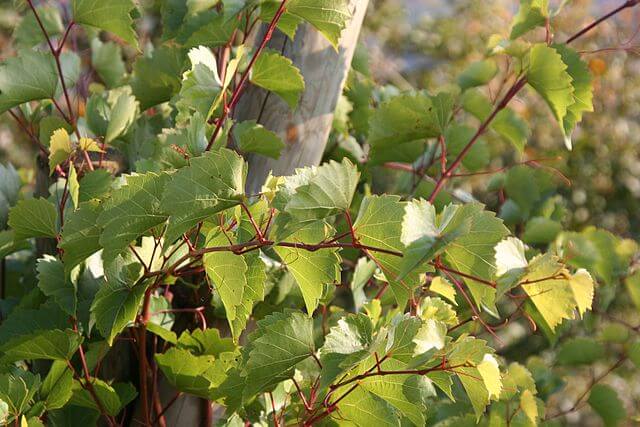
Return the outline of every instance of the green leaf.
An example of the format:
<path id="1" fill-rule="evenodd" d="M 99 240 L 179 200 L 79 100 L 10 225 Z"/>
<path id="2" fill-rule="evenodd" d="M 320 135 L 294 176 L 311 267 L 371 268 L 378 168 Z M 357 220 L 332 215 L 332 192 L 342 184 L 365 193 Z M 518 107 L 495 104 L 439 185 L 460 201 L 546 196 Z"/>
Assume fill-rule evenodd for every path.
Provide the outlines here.
<path id="1" fill-rule="evenodd" d="M 112 416 L 118 415 L 122 409 L 136 397 L 137 392 L 134 386 L 129 383 L 116 383 L 111 385 L 97 378 L 92 378 L 91 382 L 97 396 L 107 413 Z M 77 381 L 73 382 L 73 394 L 69 404 L 91 409 L 99 410 L 92 395 Z"/>
<path id="2" fill-rule="evenodd" d="M 418 331 L 412 341 L 416 344 L 414 351 L 415 356 L 426 353 L 433 349 L 439 350 L 443 348 L 445 344 L 445 339 L 447 332 L 447 328 L 446 324 L 440 321 L 432 319 L 426 319 Z"/>
<path id="3" fill-rule="evenodd" d="M 556 360 L 558 364 L 563 365 L 577 366 L 578 365 L 590 364 L 602 358 L 605 353 L 605 349 L 603 345 L 593 339 L 577 337 L 567 340 L 561 345 L 556 356 Z"/>
<path id="4" fill-rule="evenodd" d="M 139 264 L 128 261 L 119 256 L 109 266 L 105 272 L 106 281 L 98 291 L 91 307 L 91 312 L 95 317 L 96 327 L 111 346 L 114 339 L 129 323 L 134 321 L 137 314 L 147 287 L 144 283 L 137 283 L 141 273 L 141 268 Z"/>
<path id="5" fill-rule="evenodd" d="M 518 272 L 523 273 L 528 264 L 525 254 L 525 247 L 521 240 L 514 237 L 509 237 L 499 242 L 495 247 L 495 257 L 496 273 L 498 276 L 502 276 L 510 272 Z"/>
<path id="6" fill-rule="evenodd" d="M 165 46 L 163 45 L 153 51 L 150 57 L 146 56 L 139 56 L 133 66 L 133 74 L 131 85 L 134 94 L 140 103 L 141 110 L 145 110 L 155 105 L 168 101 L 181 90 L 181 77 L 183 69 L 186 55 L 178 48 Z"/>
<path id="7" fill-rule="evenodd" d="M 52 410 L 62 408 L 68 402 L 72 395 L 73 374 L 65 361 L 55 360 L 52 365 L 40 388 L 40 393 L 45 403 L 47 410 Z"/>
<path id="8" fill-rule="evenodd" d="M 0 113 L 4 112 L 25 102 L 53 98 L 58 88 L 58 76 L 54 60 L 51 54 L 26 49 L 20 52 L 19 56 L 7 59 L 0 67 Z"/>
<path id="9" fill-rule="evenodd" d="M 423 93 L 396 96 L 383 104 L 371 115 L 370 124 L 369 143 L 374 151 L 390 146 L 395 147 L 399 144 L 427 138 L 437 137 L 440 133 L 440 127 L 434 114 L 431 113 L 433 103 L 430 97 Z"/>
<path id="10" fill-rule="evenodd" d="M 275 159 L 279 158 L 281 152 L 285 145 L 278 135 L 252 120 L 237 123 L 233 129 L 233 135 L 241 151 L 247 153 L 255 153 Z"/>
<path id="11" fill-rule="evenodd" d="M 61 236 L 59 247 L 64 251 L 63 255 L 64 267 L 67 274 L 76 266 L 101 248 L 99 241 L 100 238 L 101 228 L 97 225 L 99 216 L 102 211 L 102 205 L 96 200 L 80 203 L 79 209 L 69 213 L 66 217 Z"/>
<path id="12" fill-rule="evenodd" d="M 530 31 L 537 27 L 544 25 L 549 15 L 548 10 L 548 0 L 520 0 L 520 7 L 517 14 L 514 19 L 512 26 L 510 37 L 513 40 Z"/>
<path id="13" fill-rule="evenodd" d="M 100 245 L 104 248 L 103 259 L 108 262 L 127 249 L 128 245 L 139 237 L 165 222 L 168 216 L 163 211 L 160 201 L 164 189 L 170 177 L 167 173 L 157 174 L 150 172 L 142 175 L 128 175 L 125 179 L 125 185 L 114 191 L 109 199 L 105 202 L 103 211 L 99 214 L 98 223 L 103 229 L 100 238 Z"/>
<path id="14" fill-rule="evenodd" d="M 620 425 L 622 421 L 626 419 L 626 411 L 622 402 L 619 398 L 616 391 L 608 385 L 602 384 L 597 384 L 592 387 L 588 400 L 588 402 L 591 407 L 602 419 L 606 427 Z"/>
<path id="15" fill-rule="evenodd" d="M 393 375 L 391 376 L 373 376 L 361 382 L 361 387 L 381 399 L 389 405 L 393 407 L 399 412 L 395 417 L 397 419 L 401 414 L 408 418 L 415 426 L 424 426 L 428 399 L 435 396 L 435 390 L 429 380 L 423 377 L 408 375 Z M 383 369 L 388 370 L 402 370 L 403 364 L 393 360 L 383 363 Z"/>
<path id="16" fill-rule="evenodd" d="M 79 199 L 80 203 L 89 201 L 93 199 L 103 199 L 109 192 L 111 188 L 112 178 L 108 170 L 104 169 L 97 169 L 97 170 L 86 172 L 80 180 L 81 187 L 80 185 Z"/>
<path id="17" fill-rule="evenodd" d="M 74 165 L 70 162 L 69 169 L 69 173 L 67 178 L 68 192 L 70 196 L 74 210 L 79 207 L 79 194 L 80 188 L 77 173 Z"/>
<path id="18" fill-rule="evenodd" d="M 489 58 L 484 60 L 475 62 L 469 65 L 458 77 L 458 84 L 463 91 L 473 87 L 485 85 L 494 78 L 498 71 L 497 65 L 493 59 Z"/>
<path id="19" fill-rule="evenodd" d="M 133 27 L 132 13 L 136 7 L 132 0 L 114 0 L 106 2 L 99 0 L 73 0 L 72 5 L 72 9 L 73 19 L 76 24 L 82 24 L 98 28 L 112 33 L 135 47 L 138 47 L 137 36 Z"/>
<path id="20" fill-rule="evenodd" d="M 40 376 L 27 371 L 15 370 L 11 373 L 0 374 L 0 401 L 3 401 L 8 407 L 8 412 L 15 416 L 23 413 L 28 407 L 34 397 L 40 386 Z"/>
<path id="21" fill-rule="evenodd" d="M 190 159 L 190 165 L 177 171 L 167 185 L 162 198 L 162 206 L 170 216 L 166 237 L 167 241 L 172 242 L 199 222 L 216 213 L 239 204 L 243 197 L 247 168 L 246 164 L 238 154 L 228 149 L 222 149 L 218 151 L 208 152 L 202 156 Z"/>
<path id="22" fill-rule="evenodd" d="M 437 221 L 435 207 L 425 200 L 421 199 L 409 202 L 405 207 L 405 213 L 403 218 L 401 239 L 406 248 L 402 262 L 402 266 L 398 278 L 402 279 L 411 271 L 420 265 L 431 260 L 444 251 L 445 248 L 459 237 L 469 231 L 470 222 L 463 222 L 455 228 L 449 228 L 445 217 L 443 222 Z"/>
<path id="23" fill-rule="evenodd" d="M 38 278 L 38 286 L 44 295 L 53 299 L 61 308 L 66 313 L 71 316 L 75 316 L 77 304 L 76 289 L 74 283 L 65 276 L 65 267 L 62 262 L 49 255 L 45 255 L 44 258 L 39 259 L 37 264 Z"/>
<path id="24" fill-rule="evenodd" d="M 256 61 L 251 71 L 250 80 L 253 84 L 275 93 L 283 99 L 293 111 L 296 108 L 301 95 L 305 88 L 305 82 L 298 68 L 294 66 L 291 60 L 276 52 L 267 51 L 262 53 Z M 294 4 L 293 0 L 290 4 Z M 288 4 L 288 8 L 292 7 Z"/>
<path id="25" fill-rule="evenodd" d="M 536 44 L 532 48 L 529 54 L 529 65 L 526 76 L 529 84 L 539 93 L 549 106 L 564 133 L 565 128 L 564 124 L 570 108 L 575 102 L 573 80 L 571 76 L 568 72 L 568 67 L 563 61 L 562 57 L 557 50 L 544 44 Z"/>
<path id="26" fill-rule="evenodd" d="M 138 115 L 138 103 L 133 95 L 131 95 L 128 87 L 125 87 L 126 90 L 119 90 L 119 92 L 113 103 L 110 113 L 107 127 L 105 135 L 105 142 L 109 143 L 113 141 L 117 138 L 124 135 L 130 128 L 133 124 Z"/>
<path id="27" fill-rule="evenodd" d="M 178 121 L 185 121 L 187 117 L 193 113 L 193 111 L 200 113 L 207 121 L 210 117 L 215 107 L 220 94 L 223 88 L 223 84 L 218 74 L 217 61 L 211 50 L 203 46 L 199 46 L 190 50 L 188 54 L 191 64 L 191 69 L 185 72 L 183 75 L 181 87 L 179 94 L 179 99 L 176 105 L 179 111 Z"/>
<path id="28" fill-rule="evenodd" d="M 16 241 L 33 237 L 55 237 L 57 234 L 57 211 L 54 204 L 43 198 L 20 200 L 16 206 L 10 210 L 8 223 L 10 228 L 14 229 Z"/>
<path id="29" fill-rule="evenodd" d="M 342 401 L 338 403 L 338 409 L 332 416 L 335 421 L 340 421 L 350 423 L 347 425 L 356 425 L 360 426 L 369 424 L 377 426 L 385 426 L 395 427 L 399 426 L 398 415 L 391 404 L 374 394 L 367 391 L 363 387 L 359 387 L 347 395 Z M 338 396 L 333 396 L 334 401 Z"/>
<path id="30" fill-rule="evenodd" d="M 308 22 L 324 35 L 337 51 L 341 32 L 346 26 L 351 17 L 351 13 L 348 6 L 349 2 L 346 0 L 292 0 L 285 5 L 287 12 Z"/>
<path id="31" fill-rule="evenodd" d="M 122 50 L 120 46 L 113 42 L 107 42 L 103 43 L 99 38 L 94 38 L 91 42 L 91 60 L 93 67 L 107 87 L 111 88 L 116 87 L 120 84 L 125 76 L 126 72 L 125 64 L 122 58 Z"/>
<path id="32" fill-rule="evenodd" d="M 17 308 L 13 310 L 10 316 L 4 320 L 0 327 L 0 350 L 5 351 L 11 348 L 14 340 L 21 340 L 30 335 L 30 334 L 59 329 L 65 329 L 69 324 L 69 316 L 65 313 L 55 304 L 48 303 L 34 309 Z"/>
<path id="33" fill-rule="evenodd" d="M 52 360 L 70 360 L 73 355 L 76 351 L 82 340 L 79 334 L 69 329 L 63 330 L 53 329 L 55 330 L 42 331 L 23 336 L 17 339 L 13 339 L 9 348 L 5 349 L 2 359 L 5 362 L 11 362 L 21 360 L 35 360 L 39 359 Z"/>
<path id="34" fill-rule="evenodd" d="M 288 213 L 297 220 L 301 222 L 326 218 L 330 216 L 345 212 L 349 209 L 359 178 L 359 174 L 355 165 L 345 158 L 341 163 L 331 161 L 319 167 L 313 167 L 296 170 L 296 175 L 286 178 L 280 188 L 280 193 L 274 203 L 279 209 Z"/>
<path id="35" fill-rule="evenodd" d="M 27 241 L 21 240 L 16 240 L 13 235 L 15 234 L 13 230 L 4 230 L 0 232 L 0 258 L 3 258 L 13 253 L 17 252 L 21 250 L 30 249 L 31 245 Z"/>
<path id="36" fill-rule="evenodd" d="M 355 234 L 359 241 L 364 245 L 402 253 L 405 248 L 401 240 L 402 224 L 406 202 L 401 202 L 399 196 L 383 195 L 381 196 L 368 196 L 362 201 L 358 215 L 354 225 Z M 419 283 L 417 273 L 413 272 L 404 279 L 397 279 L 403 262 L 402 257 L 386 253 L 370 251 L 370 254 L 381 269 L 385 277 L 389 281 L 391 288 L 398 303 L 401 307 L 405 306 L 413 290 Z"/>
<path id="37" fill-rule="evenodd" d="M 523 236 L 523 241 L 529 244 L 543 244 L 552 242 L 562 230 L 562 225 L 558 222 L 548 218 L 542 217 L 533 217 L 526 224 Z"/>
<path id="38" fill-rule="evenodd" d="M 155 358 L 160 368 L 170 384 L 180 391 L 204 398 L 210 398 L 212 391 L 223 382 L 226 377 L 226 372 L 230 366 L 233 359 L 227 360 L 209 355 L 201 356 L 196 356 L 186 350 L 173 347 L 163 354 L 156 354 Z"/>
<path id="39" fill-rule="evenodd" d="M 317 307 L 319 301 L 323 294 L 324 286 L 339 283 L 340 279 L 340 259 L 337 248 L 329 248 L 313 251 L 309 251 L 303 248 L 278 246 L 274 249 L 284 264 L 294 277 L 302 293 L 309 317 L 311 316 Z M 319 243 L 325 240 L 331 233 L 330 227 L 320 221 L 315 221 L 289 236 L 289 241 L 293 243 Z"/>
<path id="40" fill-rule="evenodd" d="M 581 58 L 578 52 L 564 45 L 553 45 L 554 49 L 561 55 L 563 61 L 567 66 L 567 73 L 572 77 L 573 95 L 574 103 L 568 109 L 567 114 L 563 122 L 563 133 L 565 136 L 565 143 L 568 149 L 572 149 L 571 135 L 575 127 L 582 119 L 583 112 L 593 112 L 593 91 L 592 78 L 588 66 Z"/>
<path id="41" fill-rule="evenodd" d="M 322 365 L 320 387 L 325 387 L 331 384 L 342 374 L 352 369 L 371 355 L 374 342 L 373 337 L 373 326 L 370 319 L 365 314 L 350 314 L 338 320 L 337 325 L 332 327 L 327 335 L 323 346 L 320 350 L 320 358 Z"/>
<path id="42" fill-rule="evenodd" d="M 469 222 L 469 232 L 462 235 L 445 249 L 443 259 L 444 263 L 463 273 L 487 280 L 492 280 L 495 274 L 494 255 L 494 246 L 510 232 L 496 216 L 492 212 L 485 210 L 483 205 L 476 203 L 462 205 L 451 205 L 445 208 L 441 216 L 446 219 L 448 231 L 461 227 L 463 223 Z M 476 302 L 491 313 L 496 314 L 494 303 L 495 295 L 495 290 L 491 287 L 468 278 L 464 278 L 465 282 L 469 288 Z"/>
<path id="43" fill-rule="evenodd" d="M 45 40 L 41 29 L 37 21 L 34 13 L 28 12 L 22 19 L 13 32 L 13 36 L 17 45 L 22 48 L 30 48 L 40 44 Z M 64 30 L 60 9 L 51 5 L 42 4 L 35 7 L 37 14 L 50 37 L 59 36 Z"/>
<path id="44" fill-rule="evenodd" d="M 294 376 L 294 366 L 311 356 L 314 351 L 313 328 L 313 320 L 302 313 L 289 311 L 289 312 L 272 314 L 257 323 L 257 329 L 251 336 L 246 365 L 242 374 L 247 380 L 245 388 L 245 399 L 260 392 L 272 390 L 279 383 Z"/>
<path id="45" fill-rule="evenodd" d="M 232 335 L 238 339 L 245 328 L 248 320 L 252 313 L 255 304 L 263 300 L 265 295 L 265 283 L 266 279 L 265 266 L 260 256 L 259 252 L 255 251 L 242 255 L 247 265 L 247 270 L 246 275 L 247 285 L 244 291 L 241 303 L 235 307 L 236 315 L 235 319 L 230 321 Z"/>
<path id="46" fill-rule="evenodd" d="M 203 262 L 208 276 L 213 283 L 224 305 L 227 319 L 232 322 L 236 317 L 236 307 L 242 303 L 244 291 L 247 286 L 247 280 L 246 275 L 248 267 L 243 257 L 237 255 L 229 251 L 223 250 L 204 253 Z M 207 236 L 205 246 L 208 248 L 227 246 L 231 244 L 225 232 L 218 227 L 211 230 Z"/>

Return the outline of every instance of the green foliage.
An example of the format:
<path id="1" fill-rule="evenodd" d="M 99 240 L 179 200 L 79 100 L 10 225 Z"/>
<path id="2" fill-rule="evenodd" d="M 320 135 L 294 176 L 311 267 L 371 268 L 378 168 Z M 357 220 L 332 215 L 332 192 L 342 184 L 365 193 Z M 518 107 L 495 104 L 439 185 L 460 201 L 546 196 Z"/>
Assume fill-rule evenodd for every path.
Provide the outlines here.
<path id="1" fill-rule="evenodd" d="M 359 51 L 336 110 L 330 142 L 321 164 L 300 168 L 288 176 L 270 175 L 256 187 L 251 167 L 267 158 L 277 159 L 288 154 L 283 137 L 260 124 L 264 117 L 237 122 L 250 83 L 282 99 L 293 112 L 311 83 L 283 52 L 264 48 L 275 27 L 291 39 L 303 21 L 316 28 L 336 50 L 351 16 L 348 0 L 164 1 L 153 2 L 73 0 L 68 14 L 52 3 L 33 7 L 47 32 L 42 39 L 36 15 L 23 19 L 15 34 L 18 53 L 0 65 L 0 112 L 10 110 L 40 150 L 38 161 L 49 174 L 34 175 L 3 166 L 0 170 L 0 252 L 3 258 L 0 339 L 0 423 L 30 425 L 119 424 L 129 414 L 148 426 L 170 405 L 159 384 L 225 407 L 222 423 L 268 425 L 540 425 L 589 405 L 609 425 L 624 424 L 632 415 L 604 378 L 623 366 L 637 371 L 640 360 L 638 326 L 608 312 L 623 307 L 640 308 L 638 244 L 594 227 L 575 232 L 565 226 L 566 209 L 557 179 L 534 153 L 529 106 L 513 105 L 528 83 L 550 108 L 567 142 L 585 113 L 593 109 L 593 80 L 577 49 L 538 38 L 537 26 L 555 30 L 556 16 L 545 1 L 522 1 L 509 33 L 494 35 L 485 54 L 432 92 L 377 86 Z M 554 393 L 573 394 L 562 377 L 611 365 L 592 381 L 568 412 L 553 413 Z M 116 360 L 135 360 L 136 368 L 115 374 L 105 368 Z M 269 26 L 251 47 L 250 28 Z M 138 45 L 137 20 L 145 33 Z"/>

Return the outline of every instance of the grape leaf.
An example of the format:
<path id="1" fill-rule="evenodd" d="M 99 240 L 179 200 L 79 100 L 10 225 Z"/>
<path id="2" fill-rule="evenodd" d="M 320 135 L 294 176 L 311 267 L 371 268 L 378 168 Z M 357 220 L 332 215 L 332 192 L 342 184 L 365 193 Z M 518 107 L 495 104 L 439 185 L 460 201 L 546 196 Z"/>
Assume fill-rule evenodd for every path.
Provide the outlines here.
<path id="1" fill-rule="evenodd" d="M 65 267 L 62 262 L 49 255 L 45 255 L 44 258 L 39 259 L 37 264 L 38 278 L 38 286 L 45 295 L 51 298 L 70 316 L 76 316 L 77 299 L 75 284 L 65 275 Z"/>
<path id="2" fill-rule="evenodd" d="M 405 214 L 403 218 L 401 239 L 402 243 L 406 246 L 398 279 L 403 279 L 411 271 L 420 265 L 432 259 L 444 251 L 446 247 L 462 235 L 468 232 L 470 227 L 470 222 L 462 222 L 454 228 L 449 228 L 447 222 L 440 223 L 436 217 L 435 207 L 425 200 L 421 199 L 409 202 L 405 207 Z"/>
<path id="3" fill-rule="evenodd" d="M 11 362 L 21 360 L 70 360 L 73 355 L 76 351 L 82 340 L 81 336 L 76 332 L 69 329 L 63 330 L 53 329 L 55 330 L 40 331 L 11 340 L 11 346 L 5 350 L 1 360 L 4 362 Z"/>
<path id="4" fill-rule="evenodd" d="M 50 174 L 54 174 L 56 166 L 66 161 L 71 154 L 72 150 L 71 141 L 69 135 L 66 130 L 61 128 L 62 129 L 55 130 L 52 135 L 49 144 L 49 164 Z"/>
<path id="5" fill-rule="evenodd" d="M 128 245 L 140 236 L 166 221 L 167 215 L 163 213 L 160 200 L 164 188 L 170 177 L 167 173 L 157 174 L 149 172 L 141 175 L 128 175 L 125 179 L 126 184 L 114 191 L 109 199 L 105 202 L 103 211 L 99 214 L 98 223 L 103 229 L 100 236 L 100 245 L 104 248 L 103 259 L 108 262 L 127 249 Z"/>
<path id="6" fill-rule="evenodd" d="M 286 4 L 286 10 L 290 14 L 303 19 L 308 22 L 324 35 L 337 51 L 341 32 L 346 26 L 351 17 L 351 13 L 348 8 L 349 2 L 346 0 L 292 0 Z"/>
<path id="7" fill-rule="evenodd" d="M 107 42 L 103 43 L 98 37 L 91 41 L 91 62 L 96 71 L 106 86 L 111 88 L 119 85 L 125 76 L 126 72 L 125 64 L 122 58 L 122 50 L 120 46 L 113 42 Z"/>
<path id="8" fill-rule="evenodd" d="M 436 137 L 440 134 L 440 127 L 434 114 L 431 113 L 433 103 L 430 97 L 423 93 L 396 96 L 383 104 L 372 114 L 370 121 L 369 143 L 374 151 L 392 145 L 395 149 L 397 144 L 409 142 L 420 139 Z"/>
<path id="9" fill-rule="evenodd" d="M 248 120 L 235 125 L 233 129 L 233 135 L 241 151 L 247 153 L 257 153 L 275 159 L 279 158 L 281 152 L 285 145 L 278 135 L 252 120 Z"/>
<path id="10" fill-rule="evenodd" d="M 513 40 L 530 31 L 537 27 L 544 25 L 548 16 L 548 0 L 520 0 L 520 7 L 513 21 L 510 37 Z"/>
<path id="11" fill-rule="evenodd" d="M 63 407 L 71 397 L 72 393 L 73 374 L 66 363 L 60 360 L 56 360 L 52 364 L 50 369 L 47 375 L 43 381 L 40 390 L 41 395 L 44 400 L 47 410 L 58 409 Z"/>
<path id="12" fill-rule="evenodd" d="M 179 111 L 178 121 L 185 121 L 188 116 L 194 111 L 200 113 L 207 121 L 214 110 L 218 97 L 222 90 L 223 85 L 218 73 L 217 61 L 211 50 L 203 46 L 190 49 L 188 56 L 191 62 L 191 69 L 185 72 L 183 75 L 181 88 L 179 94 L 179 99 L 176 105 Z"/>
<path id="13" fill-rule="evenodd" d="M 283 313 L 273 313 L 257 323 L 257 329 L 250 337 L 251 344 L 247 347 L 248 351 L 246 365 L 241 375 L 247 378 L 245 388 L 245 399 L 260 392 L 271 390 L 279 383 L 294 376 L 295 365 L 311 356 L 315 348 L 313 337 L 313 320 L 302 313 L 290 311 Z"/>
<path id="14" fill-rule="evenodd" d="M 222 149 L 206 153 L 202 156 L 190 159 L 190 165 L 177 171 L 167 185 L 162 198 L 162 205 L 170 216 L 166 237 L 167 241 L 173 241 L 200 221 L 218 212 L 239 204 L 244 194 L 244 187 L 247 171 L 247 167 L 241 156 L 230 150 Z"/>
<path id="15" fill-rule="evenodd" d="M 305 82 L 298 68 L 294 66 L 291 60 L 276 52 L 267 51 L 262 53 L 258 58 L 251 70 L 250 81 L 254 84 L 275 93 L 283 99 L 293 111 L 297 106 L 301 95 L 305 88 Z"/>
<path id="16" fill-rule="evenodd" d="M 91 307 L 91 312 L 95 317 L 96 326 L 110 346 L 114 339 L 129 323 L 134 321 L 142 301 L 147 286 L 143 283 L 137 283 L 142 271 L 140 264 L 126 260 L 122 256 L 118 256 L 106 269 L 105 274 L 106 281 L 96 294 Z"/>
<path id="17" fill-rule="evenodd" d="M 358 215 L 354 225 L 355 235 L 362 244 L 391 251 L 402 253 L 404 246 L 401 239 L 403 217 L 406 203 L 400 201 L 400 197 L 388 195 L 368 196 L 362 201 Z M 370 251 L 369 255 L 379 267 L 388 281 L 399 305 L 404 307 L 411 295 L 412 289 L 418 285 L 418 274 L 414 271 L 403 279 L 397 279 L 403 262 L 402 257 L 387 253 Z"/>
<path id="18" fill-rule="evenodd" d="M 132 11 L 137 8 L 132 0 L 111 0 L 107 2 L 100 0 L 73 0 L 72 5 L 72 9 L 73 19 L 76 24 L 82 24 L 101 29 L 112 33 L 135 47 L 138 47 L 137 36 L 133 27 Z"/>
<path id="19" fill-rule="evenodd" d="M 224 305 L 228 321 L 233 321 L 236 317 L 236 307 L 242 303 L 244 291 L 247 286 L 247 280 L 246 275 L 248 267 L 243 257 L 235 254 L 229 251 L 212 251 L 204 254 L 203 261 L 208 276 L 213 283 Z M 218 227 L 211 230 L 207 236 L 205 244 L 207 248 L 220 247 L 227 246 L 231 244 L 225 232 Z"/>
<path id="20" fill-rule="evenodd" d="M 529 65 L 526 76 L 528 82 L 542 97 L 546 102 L 552 111 L 554 116 L 559 123 L 564 134 L 565 125 L 564 124 L 570 107 L 575 103 L 574 96 L 575 91 L 572 78 L 568 71 L 568 67 L 563 61 L 562 57 L 557 50 L 544 44 L 536 44 L 531 49 L 529 56 Z"/>
<path id="21" fill-rule="evenodd" d="M 20 200 L 16 206 L 10 210 L 8 222 L 10 228 L 14 230 L 16 241 L 32 237 L 55 237 L 57 234 L 57 211 L 54 204 L 43 198 Z"/>
<path id="22" fill-rule="evenodd" d="M 572 148 L 571 135 L 575 127 L 582 119 L 583 112 L 593 112 L 593 91 L 592 78 L 588 66 L 581 58 L 578 52 L 564 45 L 553 45 L 554 49 L 561 55 L 563 61 L 567 66 L 567 73 L 572 77 L 573 95 L 574 103 L 568 107 L 567 114 L 562 124 L 565 137 L 565 144 L 569 150 Z"/>
<path id="23" fill-rule="evenodd" d="M 165 46 L 161 46 L 152 52 L 151 57 L 143 56 L 139 56 L 133 66 L 133 74 L 131 85 L 134 94 L 140 103 L 140 109 L 145 110 L 155 105 L 168 101 L 181 90 L 181 77 L 186 56 L 180 48 Z"/>
<path id="24" fill-rule="evenodd" d="M 52 54 L 28 50 L 23 50 L 18 57 L 8 58 L 0 67 L 0 113 L 4 112 L 25 102 L 53 98 L 58 88 L 58 76 Z"/>
<path id="25" fill-rule="evenodd" d="M 277 246 L 275 250 L 284 264 L 294 277 L 302 293 L 309 317 L 313 314 L 323 293 L 324 286 L 340 282 L 340 259 L 337 249 L 331 248 L 309 251 L 303 248 Z M 320 221 L 315 221 L 289 236 L 289 241 L 293 243 L 318 243 L 324 241 L 330 233 L 329 226 Z"/>
<path id="26" fill-rule="evenodd" d="M 91 201 L 80 203 L 79 208 L 67 215 L 61 235 L 61 240 L 59 246 L 64 252 L 63 257 L 65 270 L 67 274 L 76 266 L 101 248 L 99 241 L 102 229 L 97 225 L 99 216 L 102 211 L 102 205 L 96 200 Z"/>

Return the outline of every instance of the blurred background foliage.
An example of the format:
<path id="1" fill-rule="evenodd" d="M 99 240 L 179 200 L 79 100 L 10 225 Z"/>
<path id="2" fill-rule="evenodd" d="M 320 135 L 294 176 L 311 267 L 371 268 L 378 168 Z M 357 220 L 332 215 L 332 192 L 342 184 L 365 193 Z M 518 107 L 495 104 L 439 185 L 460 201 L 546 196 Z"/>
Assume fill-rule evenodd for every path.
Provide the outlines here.
<path id="1" fill-rule="evenodd" d="M 566 210 L 563 220 L 568 229 L 579 229 L 589 225 L 594 225 L 631 238 L 640 238 L 640 10 L 625 12 L 596 29 L 576 46 L 585 56 L 595 77 L 594 114 L 586 114 L 574 136 L 574 148 L 571 154 L 564 149 L 561 132 L 553 123 L 540 98 L 525 95 L 525 99 L 512 105 L 528 122 L 532 133 L 522 158 L 559 158 L 544 164 L 555 168 L 571 180 L 557 179 L 558 190 L 566 199 Z M 482 59 L 495 34 L 505 34 L 518 5 L 518 1 L 447 0 L 376 0 L 371 4 L 365 23 L 366 31 L 361 38 L 369 58 L 372 79 L 380 85 L 392 85 L 400 89 L 419 88 L 435 91 L 454 83 L 457 75 L 471 62 Z M 553 31 L 557 40 L 563 41 L 573 29 L 580 28 L 604 12 L 617 6 L 622 2 L 609 0 L 572 0 L 554 21 Z M 508 146 L 492 142 L 488 145 L 492 162 L 488 169 L 496 169 L 521 160 Z M 489 180 L 484 175 L 476 179 L 464 180 L 464 184 L 483 201 Z M 530 35 L 531 39 L 543 38 L 544 29 Z"/>

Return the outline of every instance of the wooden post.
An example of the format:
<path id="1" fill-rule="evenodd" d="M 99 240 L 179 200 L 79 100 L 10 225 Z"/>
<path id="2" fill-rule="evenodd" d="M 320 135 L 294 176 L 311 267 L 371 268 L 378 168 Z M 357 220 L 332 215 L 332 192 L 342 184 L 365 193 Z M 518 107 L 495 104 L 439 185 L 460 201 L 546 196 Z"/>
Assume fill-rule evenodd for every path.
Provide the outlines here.
<path id="1" fill-rule="evenodd" d="M 255 120 L 280 136 L 286 145 L 279 159 L 275 160 L 259 155 L 248 154 L 249 172 L 247 184 L 247 193 L 253 194 L 259 191 L 270 170 L 276 175 L 288 175 L 293 173 L 296 168 L 319 164 L 323 154 L 331 128 L 335 108 L 347 77 L 369 0 L 351 0 L 349 6 L 352 13 L 352 19 L 342 33 L 337 52 L 319 32 L 308 24 L 300 25 L 293 42 L 280 32 L 276 32 L 269 43 L 269 48 L 279 51 L 292 60 L 295 66 L 299 68 L 305 80 L 305 88 L 296 111 L 292 111 L 287 104 L 276 95 L 256 87 L 250 87 L 239 102 L 234 119 L 238 121 Z M 261 40 L 265 30 L 263 27 L 255 38 Z"/>

